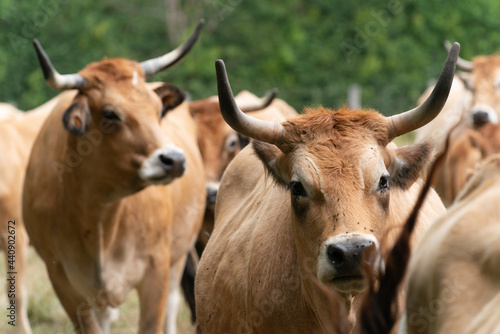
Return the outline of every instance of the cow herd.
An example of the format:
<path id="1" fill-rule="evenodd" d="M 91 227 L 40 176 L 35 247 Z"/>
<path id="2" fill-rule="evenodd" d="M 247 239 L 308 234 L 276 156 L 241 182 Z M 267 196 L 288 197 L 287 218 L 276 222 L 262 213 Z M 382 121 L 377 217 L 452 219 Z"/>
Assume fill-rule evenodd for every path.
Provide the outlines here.
<path id="1" fill-rule="evenodd" d="M 500 227 L 496 225 L 500 216 L 500 154 L 500 57 L 480 56 L 470 62 L 459 58 L 459 44 L 447 44 L 448 57 L 436 85 L 423 94 L 417 108 L 388 117 L 370 109 L 307 107 L 299 114 L 272 91 L 261 99 L 245 90 L 234 97 L 223 60 L 214 62 L 218 95 L 197 101 L 187 101 L 185 91 L 171 83 L 145 81 L 150 77 L 179 63 L 196 43 L 202 27 L 201 21 L 190 39 L 164 56 L 141 62 L 117 58 L 91 63 L 75 74 L 60 75 L 37 39 L 33 44 L 48 86 L 64 92 L 34 110 L 22 112 L 7 104 L 0 104 L 0 147 L 7 163 L 0 164 L 0 244 L 6 255 L 15 252 L 16 293 L 7 295 L 18 311 L 14 331 L 31 334 L 27 301 L 25 282 L 30 269 L 26 264 L 26 251 L 31 244 L 45 264 L 53 289 L 77 333 L 108 333 L 118 307 L 134 289 L 139 297 L 139 333 L 175 333 L 181 285 L 200 333 L 500 333 Z M 397 147 L 392 140 L 416 130 L 416 144 Z M 9 221 L 16 221 L 14 239 Z M 464 71 L 455 75 L 456 65 Z"/>

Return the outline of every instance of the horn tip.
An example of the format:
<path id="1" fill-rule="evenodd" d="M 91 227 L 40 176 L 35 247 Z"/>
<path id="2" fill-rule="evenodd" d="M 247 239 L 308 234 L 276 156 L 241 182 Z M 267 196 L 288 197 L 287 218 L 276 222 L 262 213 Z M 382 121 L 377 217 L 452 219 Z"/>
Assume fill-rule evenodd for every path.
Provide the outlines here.
<path id="1" fill-rule="evenodd" d="M 223 60 L 221 59 L 217 59 L 215 62 L 216 69 L 218 70 L 223 69 L 225 68 L 225 64 Z"/>
<path id="2" fill-rule="evenodd" d="M 203 18 L 201 18 L 198 23 L 195 29 L 195 31 L 194 35 L 197 36 L 199 34 L 205 23 L 205 19 Z"/>
<path id="3" fill-rule="evenodd" d="M 452 46 L 449 50 L 450 55 L 452 53 L 456 53 L 456 56 L 457 58 L 460 50 L 460 44 L 458 42 L 454 42 Z"/>
<path id="4" fill-rule="evenodd" d="M 36 53 L 40 53 L 43 49 L 42 45 L 41 44 L 38 39 L 34 38 L 33 41 L 32 41 L 36 51 L 38 52 Z"/>
<path id="5" fill-rule="evenodd" d="M 271 89 L 266 95 L 267 95 L 270 101 L 274 100 L 276 97 L 279 91 L 278 88 L 274 87 L 276 88 Z"/>

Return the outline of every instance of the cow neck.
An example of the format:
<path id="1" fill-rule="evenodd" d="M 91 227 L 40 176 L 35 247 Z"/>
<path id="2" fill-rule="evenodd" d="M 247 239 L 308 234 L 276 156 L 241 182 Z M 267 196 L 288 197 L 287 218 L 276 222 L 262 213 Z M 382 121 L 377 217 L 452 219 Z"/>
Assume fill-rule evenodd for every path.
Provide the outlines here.
<path id="1" fill-rule="evenodd" d="M 101 254 L 110 248 L 117 234 L 123 205 L 122 200 L 117 200 L 110 202 L 103 201 L 102 197 L 98 195 L 91 195 L 95 192 L 84 190 L 75 199 L 80 204 L 73 207 L 75 221 L 77 222 L 78 234 L 81 238 L 87 252 L 94 255 Z"/>
<path id="2" fill-rule="evenodd" d="M 72 217 L 86 251 L 93 256 L 101 256 L 112 244 L 118 231 L 118 227 L 125 203 L 123 200 L 126 196 L 121 194 L 110 184 L 95 182 L 100 177 L 96 172 L 96 168 L 91 168 L 83 163 L 71 171 L 63 175 L 63 185 L 65 195 L 72 207 L 67 208 L 69 216 Z"/>

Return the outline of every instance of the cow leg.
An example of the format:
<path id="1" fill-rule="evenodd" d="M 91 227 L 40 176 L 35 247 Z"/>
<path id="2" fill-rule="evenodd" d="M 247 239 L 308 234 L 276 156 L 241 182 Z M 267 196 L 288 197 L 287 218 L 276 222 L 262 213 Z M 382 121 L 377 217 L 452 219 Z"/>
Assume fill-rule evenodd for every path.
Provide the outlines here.
<path id="1" fill-rule="evenodd" d="M 15 323 L 18 333 L 32 334 L 28 318 L 28 298 L 25 280 L 25 275 L 27 260 L 27 251 L 29 247 L 29 239 L 23 224 L 17 219 L 14 224 L 9 224 L 9 219 L 6 214 L 2 220 L 2 233 L 0 243 L 1 250 L 5 252 L 5 264 L 7 273 L 12 272 L 16 274 L 7 274 L 7 298 L 9 299 L 7 307 L 14 303 L 16 310 L 16 319 Z M 11 235 L 9 231 L 15 232 Z M 10 282 L 11 275 L 13 280 Z M 12 281 L 13 289 L 11 287 Z M 11 320 L 7 318 L 9 322 Z"/>
<path id="2" fill-rule="evenodd" d="M 191 315 L 192 323 L 196 322 L 195 304 L 194 285 L 195 277 L 198 263 L 199 259 L 195 249 L 193 248 L 188 254 L 187 260 L 181 281 L 181 287 L 185 298 L 191 311 Z"/>
<path id="3" fill-rule="evenodd" d="M 176 322 L 181 299 L 179 288 L 182 277 L 183 272 L 186 264 L 187 255 L 185 255 L 171 267 L 170 271 L 169 286 L 169 290 L 167 311 L 164 332 L 166 334 L 176 334 Z"/>
<path id="4" fill-rule="evenodd" d="M 168 260 L 162 262 L 160 267 L 158 262 L 154 268 L 146 272 L 143 279 L 137 287 L 140 304 L 140 310 L 139 333 L 144 334 L 159 334 L 163 333 L 168 293 L 168 285 L 169 270 L 170 264 Z"/>
<path id="5" fill-rule="evenodd" d="M 119 313 L 118 309 L 114 308 L 110 306 L 106 306 L 103 310 L 95 309 L 94 310 L 97 321 L 98 322 L 103 334 L 109 334 L 110 332 L 110 326 L 113 321 L 118 318 Z"/>
<path id="6" fill-rule="evenodd" d="M 20 328 L 22 333 L 32 334 L 28 318 L 28 297 L 25 279 L 26 278 L 27 258 L 27 252 L 29 248 L 29 238 L 23 224 L 21 222 L 16 229 L 16 245 L 15 272 L 17 272 L 16 283 L 16 300 L 18 321 L 18 325 Z"/>
<path id="7" fill-rule="evenodd" d="M 51 261 L 46 262 L 48 274 L 57 296 L 66 312 L 70 318 L 75 328 L 75 333 L 86 334 L 101 334 L 101 329 L 94 310 L 90 303 L 86 302 L 72 287 L 62 267 L 59 263 L 50 263 Z"/>

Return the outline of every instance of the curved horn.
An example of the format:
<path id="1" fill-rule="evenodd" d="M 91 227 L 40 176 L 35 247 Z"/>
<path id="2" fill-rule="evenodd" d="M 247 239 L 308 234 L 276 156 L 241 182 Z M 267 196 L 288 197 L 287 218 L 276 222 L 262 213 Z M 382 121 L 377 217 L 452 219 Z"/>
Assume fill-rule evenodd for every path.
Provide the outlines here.
<path id="1" fill-rule="evenodd" d="M 462 70 L 469 72 L 473 70 L 474 66 L 473 62 L 469 61 L 466 60 L 460 57 L 458 57 L 457 62 L 457 67 L 458 67 Z M 450 42 L 446 40 L 444 43 L 444 47 L 449 53 L 452 47 L 452 46 Z"/>
<path id="2" fill-rule="evenodd" d="M 279 146 L 282 144 L 282 139 L 285 131 L 283 126 L 279 123 L 261 120 L 248 116 L 240 110 L 236 104 L 228 79 L 224 63 L 223 61 L 219 59 L 215 62 L 216 68 L 217 83 L 220 109 L 223 117 L 227 124 L 236 131 L 244 135 L 254 139 L 270 143 Z"/>
<path id="3" fill-rule="evenodd" d="M 141 66 L 144 71 L 146 78 L 174 66 L 180 62 L 189 52 L 192 48 L 196 42 L 200 33 L 202 27 L 204 23 L 204 19 L 201 19 L 196 28 L 194 32 L 187 41 L 182 44 L 172 51 L 160 57 L 144 61 L 140 63 Z"/>
<path id="4" fill-rule="evenodd" d="M 241 105 L 241 107 L 242 111 L 246 113 L 248 112 L 257 111 L 266 108 L 270 105 L 277 95 L 278 91 L 277 87 L 273 89 L 266 93 L 266 95 L 262 98 L 258 100 L 260 101 L 256 103 L 252 103 L 245 105 Z"/>
<path id="5" fill-rule="evenodd" d="M 387 117 L 389 138 L 391 140 L 396 137 L 414 130 L 423 126 L 429 122 L 437 116 L 446 102 L 453 80 L 457 60 L 460 48 L 459 43 L 454 43 L 453 47 L 451 48 L 447 59 L 440 76 L 432 92 L 425 102 L 413 109 L 397 115 Z"/>
<path id="6" fill-rule="evenodd" d="M 78 89 L 85 88 L 87 84 L 87 82 L 85 78 L 78 74 L 74 74 L 62 75 L 57 72 L 54 67 L 38 40 L 34 38 L 33 42 L 45 79 L 50 87 L 56 90 Z"/>

